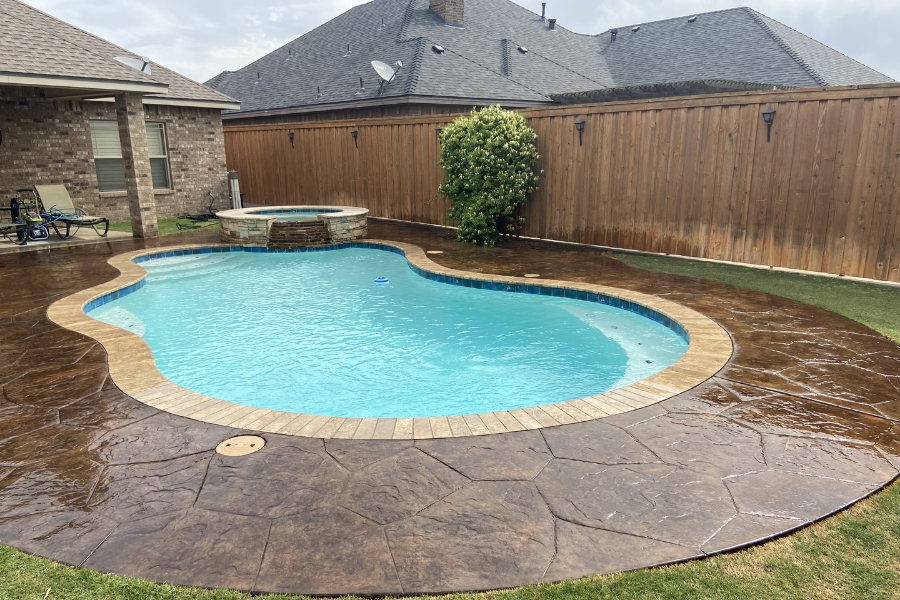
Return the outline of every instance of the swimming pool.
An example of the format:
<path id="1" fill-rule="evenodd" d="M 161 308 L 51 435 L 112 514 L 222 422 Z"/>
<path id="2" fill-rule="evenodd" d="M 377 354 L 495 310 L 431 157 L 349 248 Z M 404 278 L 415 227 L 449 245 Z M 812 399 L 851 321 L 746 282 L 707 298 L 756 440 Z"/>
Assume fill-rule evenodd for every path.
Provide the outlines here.
<path id="1" fill-rule="evenodd" d="M 581 398 L 638 381 L 673 364 L 688 348 L 681 334 L 640 314 L 593 302 L 541 294 L 537 286 L 529 293 L 504 293 L 432 281 L 415 273 L 402 255 L 372 248 L 346 248 L 323 252 L 281 253 L 249 252 L 211 253 L 152 259 L 141 263 L 148 273 L 144 287 L 89 311 L 91 316 L 136 333 L 149 344 L 161 373 L 180 386 L 212 397 L 261 408 L 342 417 L 395 418 L 454 415 L 515 409 Z M 378 276 L 387 276 L 389 284 L 375 284 Z"/>

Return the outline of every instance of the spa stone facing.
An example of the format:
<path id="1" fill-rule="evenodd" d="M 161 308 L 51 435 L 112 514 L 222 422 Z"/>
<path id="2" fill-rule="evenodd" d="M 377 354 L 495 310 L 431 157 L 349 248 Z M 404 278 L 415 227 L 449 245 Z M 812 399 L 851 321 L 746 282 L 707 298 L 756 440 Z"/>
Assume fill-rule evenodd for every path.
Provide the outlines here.
<path id="1" fill-rule="evenodd" d="M 217 213 L 220 225 L 220 238 L 222 243 L 249 246 L 284 248 L 299 248 L 347 242 L 365 237 L 367 233 L 367 219 L 368 209 L 352 207 L 334 206 L 277 206 L 227 210 Z M 280 230 L 277 240 L 273 238 L 273 226 L 277 221 L 279 215 L 273 213 L 314 209 L 323 210 L 315 218 L 324 224 L 328 239 L 320 240 L 315 236 L 308 236 L 308 226 L 280 224 L 275 228 Z"/>

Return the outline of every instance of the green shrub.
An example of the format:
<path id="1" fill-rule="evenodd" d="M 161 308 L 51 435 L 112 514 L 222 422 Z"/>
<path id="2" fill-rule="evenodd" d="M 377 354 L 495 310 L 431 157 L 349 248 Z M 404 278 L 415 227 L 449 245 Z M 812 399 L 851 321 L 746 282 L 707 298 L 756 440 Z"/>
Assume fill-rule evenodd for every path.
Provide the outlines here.
<path id="1" fill-rule="evenodd" d="M 451 202 L 448 218 L 458 226 L 457 241 L 494 247 L 501 235 L 513 233 L 525 220 L 517 214 L 527 195 L 536 190 L 539 177 L 535 164 L 539 158 L 535 146 L 536 134 L 520 114 L 494 106 L 472 111 L 470 116 L 459 117 L 440 132 L 441 154 L 439 164 L 443 167 L 445 177 L 436 194 L 446 196 Z"/>

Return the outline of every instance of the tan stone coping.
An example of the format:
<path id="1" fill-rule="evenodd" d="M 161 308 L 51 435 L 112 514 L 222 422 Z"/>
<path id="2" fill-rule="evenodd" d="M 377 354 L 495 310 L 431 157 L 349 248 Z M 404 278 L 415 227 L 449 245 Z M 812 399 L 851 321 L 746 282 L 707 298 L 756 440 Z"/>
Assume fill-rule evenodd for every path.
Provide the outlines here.
<path id="1" fill-rule="evenodd" d="M 150 347 L 137 335 L 89 317 L 83 309 L 91 301 L 139 282 L 147 275 L 144 269 L 132 261 L 139 256 L 214 246 L 207 244 L 136 251 L 112 257 L 108 262 L 120 271 L 120 276 L 111 281 L 74 294 L 49 306 L 48 316 L 53 322 L 97 340 L 107 350 L 110 376 L 121 390 L 147 405 L 191 419 L 248 430 L 318 438 L 375 439 L 425 439 L 473 436 L 536 429 L 597 419 L 652 405 L 697 386 L 719 371 L 732 355 L 732 344 L 729 334 L 711 319 L 691 309 L 661 298 L 612 287 L 554 280 L 541 280 L 539 285 L 602 294 L 643 305 L 676 321 L 687 331 L 690 340 L 687 352 L 672 366 L 636 383 L 592 396 L 559 403 L 505 411 L 445 417 L 409 418 L 344 418 L 286 412 L 252 407 L 210 397 L 184 388 L 167 379 L 157 368 Z M 435 274 L 508 284 L 537 285 L 537 280 L 468 272 L 447 268 L 430 261 L 422 249 L 412 244 L 368 239 L 364 243 L 392 246 L 403 251 L 408 261 L 421 269 Z"/>

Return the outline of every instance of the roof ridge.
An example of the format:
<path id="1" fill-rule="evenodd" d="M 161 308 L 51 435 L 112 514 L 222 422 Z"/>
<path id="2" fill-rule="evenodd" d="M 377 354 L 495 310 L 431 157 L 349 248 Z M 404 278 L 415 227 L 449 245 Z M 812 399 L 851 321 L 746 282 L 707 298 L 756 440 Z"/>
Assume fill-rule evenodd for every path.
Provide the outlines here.
<path id="1" fill-rule="evenodd" d="M 741 7 L 751 18 L 755 22 L 770 35 L 777 44 L 791 56 L 810 76 L 816 83 L 823 87 L 827 87 L 830 83 L 823 77 L 797 53 L 792 46 L 791 46 L 766 23 L 754 9 L 747 7 Z"/>
<path id="2" fill-rule="evenodd" d="M 501 40 L 501 61 L 503 74 L 507 77 L 511 76 L 512 67 L 511 62 L 511 53 L 510 48 L 511 44 L 511 40 L 505 38 Z"/>
<path id="3" fill-rule="evenodd" d="M 664 19 L 660 19 L 653 21 L 638 22 L 627 25 L 609 28 L 607 30 L 597 34 L 591 34 L 595 37 L 604 36 L 614 29 L 625 29 L 637 25 L 642 26 L 681 20 L 691 16 L 695 16 L 700 17 L 706 15 L 711 15 L 744 10 L 748 7 L 734 7 L 719 10 L 696 13 L 690 13 L 687 15 L 683 15 Z"/>
<path id="4" fill-rule="evenodd" d="M 417 86 L 424 55 L 426 41 L 425 38 L 419 38 L 416 40 L 417 46 L 415 52 L 412 66 L 406 88 L 406 94 L 413 94 Z"/>
<path id="5" fill-rule="evenodd" d="M 540 15 L 528 8 L 512 0 L 505 0 L 510 7 L 516 9 L 534 16 L 536 21 L 541 21 Z M 556 23 L 556 30 L 576 36 L 587 37 L 595 37 L 599 34 L 587 34 L 574 31 L 559 23 Z"/>
<path id="6" fill-rule="evenodd" d="M 413 7 L 414 0 L 408 0 L 401 25 L 398 32 L 397 42 L 409 41 L 408 32 L 409 26 L 411 22 L 414 10 Z"/>

